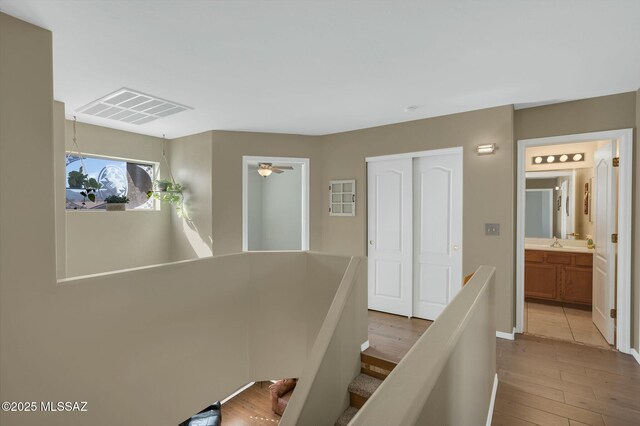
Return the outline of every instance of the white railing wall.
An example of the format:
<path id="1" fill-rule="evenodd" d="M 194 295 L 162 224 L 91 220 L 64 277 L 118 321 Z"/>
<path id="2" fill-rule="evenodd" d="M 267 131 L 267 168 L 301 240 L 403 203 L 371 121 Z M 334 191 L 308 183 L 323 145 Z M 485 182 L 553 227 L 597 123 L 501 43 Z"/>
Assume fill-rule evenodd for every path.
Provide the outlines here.
<path id="1" fill-rule="evenodd" d="M 2 342 L 11 346 L 14 339 L 28 339 L 33 350 L 12 362 L 13 373 L 25 372 L 22 380 L 13 380 L 5 398 L 28 401 L 88 401 L 86 413 L 5 413 L 6 424 L 35 425 L 44 422 L 54 425 L 106 425 L 159 424 L 176 425 L 212 402 L 223 398 L 249 381 L 300 376 L 318 332 L 346 272 L 351 276 L 350 262 L 360 262 L 349 257 L 302 252 L 266 252 L 228 255 L 63 280 L 54 285 L 25 308 L 24 314 L 41 326 Z"/>
<path id="2" fill-rule="evenodd" d="M 481 266 L 467 284 L 417 342 L 355 416 L 350 425 L 382 426 L 395 425 L 441 425 L 474 426 L 486 424 L 491 404 L 492 392 L 496 383 L 495 348 L 494 267 Z"/>
<path id="3" fill-rule="evenodd" d="M 367 309 L 366 264 L 363 258 L 352 258 L 316 339 L 295 391 L 280 422 L 281 425 L 311 425 L 316 426 L 333 425 L 341 413 L 349 406 L 348 385 L 360 371 L 360 344 L 367 340 Z"/>

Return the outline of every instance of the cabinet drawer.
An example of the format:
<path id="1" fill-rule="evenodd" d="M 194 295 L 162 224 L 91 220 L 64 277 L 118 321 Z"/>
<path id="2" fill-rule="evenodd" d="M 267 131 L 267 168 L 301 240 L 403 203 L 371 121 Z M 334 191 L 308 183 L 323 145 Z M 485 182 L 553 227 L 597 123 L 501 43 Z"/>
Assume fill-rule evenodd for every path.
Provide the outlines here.
<path id="1" fill-rule="evenodd" d="M 539 250 L 525 250 L 525 262 L 531 262 L 542 263 L 544 260 L 544 252 Z"/>
<path id="2" fill-rule="evenodd" d="M 547 263 L 554 264 L 570 265 L 571 263 L 572 256 L 571 254 L 561 253 L 555 253 L 547 252 Z"/>
<path id="3" fill-rule="evenodd" d="M 593 264 L 593 255 L 591 254 L 576 254 L 576 263 L 575 261 L 576 266 L 586 266 L 591 267 Z"/>

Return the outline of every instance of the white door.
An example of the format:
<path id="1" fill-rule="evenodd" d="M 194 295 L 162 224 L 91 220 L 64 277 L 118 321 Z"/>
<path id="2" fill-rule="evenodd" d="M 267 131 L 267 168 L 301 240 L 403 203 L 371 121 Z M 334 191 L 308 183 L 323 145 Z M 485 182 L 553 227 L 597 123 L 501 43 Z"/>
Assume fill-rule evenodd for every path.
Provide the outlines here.
<path id="1" fill-rule="evenodd" d="M 408 159 L 373 161 L 368 163 L 368 278 L 369 308 L 400 315 L 411 316 L 412 284 L 412 160 Z"/>
<path id="2" fill-rule="evenodd" d="M 414 246 L 415 259 L 414 268 L 414 293 L 413 314 L 418 317 L 434 321 L 462 287 L 462 153 L 422 157 L 414 159 L 414 233 L 415 237 Z"/>
<path id="3" fill-rule="evenodd" d="M 615 282 L 616 246 L 611 240 L 611 234 L 615 233 L 617 226 L 616 219 L 617 215 L 616 208 L 616 182 L 614 169 L 612 165 L 612 159 L 615 155 L 615 144 L 611 142 L 596 151 L 595 155 L 594 168 L 593 207 L 595 233 L 594 237 L 595 249 L 593 263 L 592 320 L 610 345 L 614 343 L 614 321 L 610 315 L 610 309 L 614 308 L 615 300 Z"/>

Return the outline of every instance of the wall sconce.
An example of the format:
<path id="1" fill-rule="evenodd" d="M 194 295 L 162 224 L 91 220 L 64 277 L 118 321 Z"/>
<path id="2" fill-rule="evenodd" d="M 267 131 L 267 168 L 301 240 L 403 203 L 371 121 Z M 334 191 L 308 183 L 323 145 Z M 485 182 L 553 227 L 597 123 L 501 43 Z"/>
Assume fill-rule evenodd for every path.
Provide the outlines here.
<path id="1" fill-rule="evenodd" d="M 476 147 L 476 151 L 478 155 L 483 155 L 494 154 L 497 148 L 495 143 L 491 144 L 487 144 L 479 145 Z"/>
<path id="2" fill-rule="evenodd" d="M 535 165 L 561 163 L 578 162 L 585 161 L 585 157 L 584 153 L 570 153 L 572 154 L 548 155 L 536 156 L 532 157 L 532 164 Z"/>

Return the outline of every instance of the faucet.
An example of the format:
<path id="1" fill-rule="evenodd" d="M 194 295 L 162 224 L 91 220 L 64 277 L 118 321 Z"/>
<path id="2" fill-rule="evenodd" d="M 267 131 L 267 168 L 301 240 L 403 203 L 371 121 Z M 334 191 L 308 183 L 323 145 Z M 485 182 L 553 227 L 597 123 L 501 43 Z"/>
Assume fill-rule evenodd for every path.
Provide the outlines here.
<path id="1" fill-rule="evenodd" d="M 554 241 L 550 246 L 550 247 L 559 248 L 563 247 L 559 242 L 557 237 L 554 237 Z"/>

